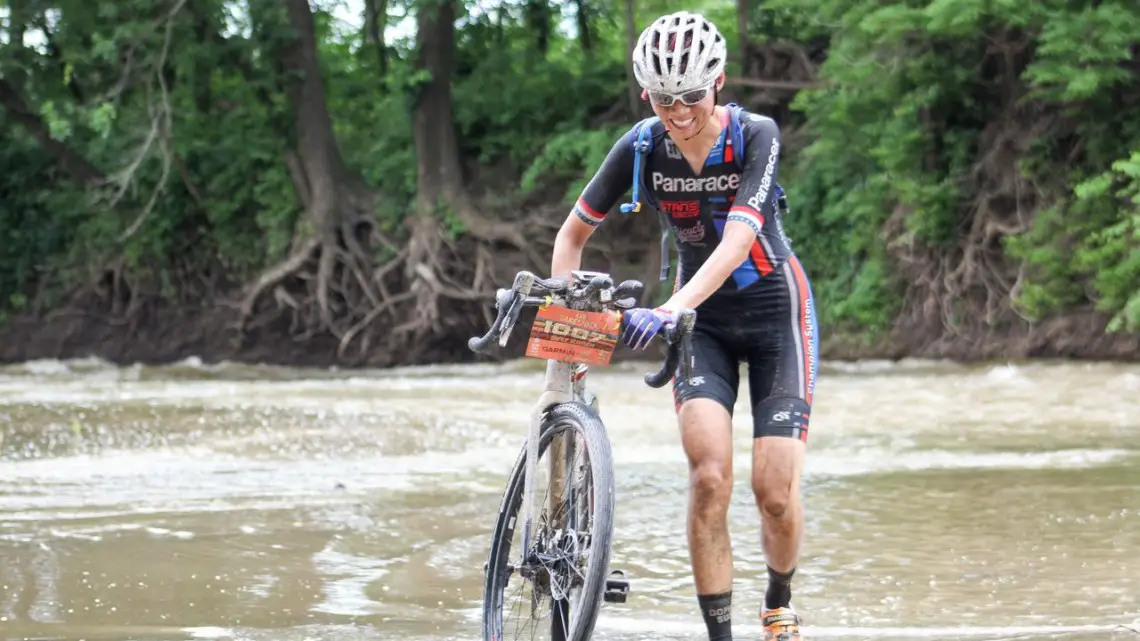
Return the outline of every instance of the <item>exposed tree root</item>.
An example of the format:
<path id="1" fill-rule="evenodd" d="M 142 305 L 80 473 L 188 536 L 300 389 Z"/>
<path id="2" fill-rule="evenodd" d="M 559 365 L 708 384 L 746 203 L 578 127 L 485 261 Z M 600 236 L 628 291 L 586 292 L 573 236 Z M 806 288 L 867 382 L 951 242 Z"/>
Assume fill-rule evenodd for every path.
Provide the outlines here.
<path id="1" fill-rule="evenodd" d="M 455 313 L 468 310 L 473 302 L 485 308 L 487 300 L 492 296 L 496 284 L 492 267 L 491 251 L 486 241 L 467 238 L 452 240 L 447 237 L 441 224 L 436 218 L 418 216 L 413 226 L 404 273 L 407 280 L 407 292 L 413 303 L 414 314 L 392 329 L 390 339 L 412 347 L 407 357 L 415 360 L 432 338 L 453 332 L 455 324 L 469 324 L 469 313 Z M 520 239 L 517 249 L 529 254 L 534 250 Z"/>
<path id="2" fill-rule="evenodd" d="M 787 105 L 799 90 L 819 86 L 818 71 L 825 49 L 808 48 L 791 42 L 775 41 L 762 43 L 754 42 L 748 44 L 749 57 L 745 64 L 749 71 L 748 77 L 730 77 L 727 84 L 754 89 L 742 102 L 746 105 L 773 108 L 782 116 L 786 114 Z"/>
<path id="3" fill-rule="evenodd" d="M 265 289 L 277 285 L 280 281 L 298 271 L 310 258 L 312 254 L 320 244 L 319 239 L 311 238 L 303 242 L 298 248 L 294 250 L 290 257 L 266 271 L 248 289 L 240 306 L 241 314 L 240 323 L 237 329 L 243 329 L 253 312 L 254 306 Z"/>
<path id="4" fill-rule="evenodd" d="M 308 237 L 298 243 L 288 257 L 266 271 L 245 289 L 238 304 L 237 329 L 245 334 L 287 318 L 291 337 L 300 343 L 326 332 L 337 340 L 336 358 L 352 364 L 367 361 L 376 363 L 415 362 L 437 339 L 455 337 L 458 325 L 474 329 L 474 318 L 481 316 L 489 324 L 488 303 L 497 285 L 496 265 L 506 269 L 543 269 L 539 243 L 526 242 L 525 238 L 554 234 L 540 217 L 512 223 L 494 223 L 478 218 L 473 210 L 467 214 L 473 228 L 453 239 L 436 217 L 416 217 L 407 222 L 409 236 L 402 248 L 383 234 L 361 211 L 339 216 L 346 220 L 330 238 Z M 387 258 L 377 259 L 378 250 Z"/>
<path id="5" fill-rule="evenodd" d="M 960 222 L 953 245 L 938 247 L 921 242 L 905 229 L 905 222 L 911 211 L 902 207 L 896 209 L 884 228 L 890 253 L 900 266 L 903 282 L 907 283 L 901 312 L 895 326 L 910 335 L 926 336 L 928 343 L 968 340 L 979 343 L 986 342 L 996 332 L 1004 332 L 1024 322 L 1012 301 L 1024 277 L 1021 267 L 1005 255 L 1003 238 L 1025 231 L 1040 200 L 1038 189 L 1023 177 L 1017 161 L 1026 154 L 1028 145 L 1055 123 L 1047 114 L 1025 112 L 1035 108 L 1020 103 L 1020 92 L 1007 94 L 1005 112 L 981 133 L 980 159 L 966 180 L 966 190 L 974 195 Z"/>

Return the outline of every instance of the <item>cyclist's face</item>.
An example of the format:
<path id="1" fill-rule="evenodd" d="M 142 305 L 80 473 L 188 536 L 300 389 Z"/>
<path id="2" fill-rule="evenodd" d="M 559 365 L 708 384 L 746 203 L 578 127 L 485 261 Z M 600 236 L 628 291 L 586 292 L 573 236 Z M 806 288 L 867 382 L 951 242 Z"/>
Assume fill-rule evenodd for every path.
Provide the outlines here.
<path id="1" fill-rule="evenodd" d="M 716 92 L 724 86 L 725 76 L 723 72 L 712 86 L 701 88 L 678 95 L 665 97 L 649 94 L 649 101 L 655 113 L 665 124 L 669 130 L 682 136 L 691 136 L 700 131 L 712 115 L 716 104 Z M 672 102 L 666 106 L 660 104 Z"/>

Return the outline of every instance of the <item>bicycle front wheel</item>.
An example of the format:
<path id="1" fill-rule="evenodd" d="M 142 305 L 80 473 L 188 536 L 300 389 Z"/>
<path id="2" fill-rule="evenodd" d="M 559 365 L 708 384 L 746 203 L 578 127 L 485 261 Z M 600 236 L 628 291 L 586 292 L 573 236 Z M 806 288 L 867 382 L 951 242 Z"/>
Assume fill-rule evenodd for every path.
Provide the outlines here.
<path id="1" fill-rule="evenodd" d="M 528 550 L 522 550 L 522 509 L 526 464 L 525 444 L 510 476 L 498 515 L 486 570 L 483 622 L 485 641 L 526 638 L 548 638 L 554 641 L 587 641 L 594 628 L 605 588 L 611 551 L 614 503 L 613 464 L 609 440 L 599 416 L 586 405 L 571 402 L 554 406 L 542 423 L 534 486 L 533 533 Z"/>

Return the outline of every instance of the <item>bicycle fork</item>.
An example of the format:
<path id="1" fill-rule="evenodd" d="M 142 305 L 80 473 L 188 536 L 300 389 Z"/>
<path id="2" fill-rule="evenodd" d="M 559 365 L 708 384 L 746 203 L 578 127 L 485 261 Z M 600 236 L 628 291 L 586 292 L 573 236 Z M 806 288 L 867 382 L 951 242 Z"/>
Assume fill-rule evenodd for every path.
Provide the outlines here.
<path id="1" fill-rule="evenodd" d="M 532 548 L 537 527 L 534 521 L 535 507 L 534 489 L 543 416 L 547 409 L 557 404 L 578 400 L 585 402 L 596 412 L 598 408 L 596 398 L 586 393 L 585 376 L 589 367 L 579 364 L 574 365 L 551 360 L 547 362 L 545 387 L 531 413 L 525 464 L 522 513 L 523 526 L 522 543 L 516 567 L 523 567 Z M 576 455 L 576 443 L 562 435 L 555 435 L 550 445 L 550 485 L 551 489 L 563 487 Z M 630 589 L 630 583 L 621 570 L 612 570 L 605 584 L 604 601 L 623 604 Z M 552 490 L 547 512 L 553 516 L 562 514 L 561 507 L 562 497 Z M 556 526 L 564 531 L 566 524 L 560 523 Z M 574 523 L 576 529 L 582 525 Z"/>
<path id="2" fill-rule="evenodd" d="M 530 553 L 536 528 L 534 522 L 534 480 L 536 475 L 543 416 L 547 408 L 560 403 L 570 402 L 573 398 L 573 384 L 571 366 L 566 363 L 550 360 L 547 364 L 546 380 L 544 390 L 531 413 L 525 462 L 524 489 L 522 512 L 523 516 L 523 534 L 518 567 L 522 567 L 526 561 L 526 555 Z M 552 463 L 551 488 L 561 487 L 558 483 L 564 476 L 564 467 L 562 463 L 561 438 L 556 438 L 551 445 L 551 459 Z"/>

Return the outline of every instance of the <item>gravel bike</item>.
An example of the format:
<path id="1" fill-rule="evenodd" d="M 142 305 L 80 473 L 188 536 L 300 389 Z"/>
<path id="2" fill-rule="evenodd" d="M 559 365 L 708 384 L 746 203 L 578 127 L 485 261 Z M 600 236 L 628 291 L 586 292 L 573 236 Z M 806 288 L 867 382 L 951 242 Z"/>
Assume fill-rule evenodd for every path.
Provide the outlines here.
<path id="1" fill-rule="evenodd" d="M 521 638 L 523 631 L 505 632 L 504 620 L 517 615 L 523 626 L 534 626 L 527 638 L 547 625 L 552 641 L 587 641 L 594 628 L 602 601 L 624 602 L 630 586 L 622 571 L 609 572 L 615 498 L 611 448 L 606 429 L 598 413 L 597 395 L 587 389 L 586 375 L 590 365 L 607 365 L 619 339 L 621 312 L 635 306 L 643 284 L 629 279 L 615 286 L 609 274 L 576 270 L 567 278 L 542 279 L 527 271 L 518 272 L 511 288 L 496 291 L 497 316 L 486 335 L 469 339 L 469 349 L 482 353 L 495 341 L 504 347 L 523 308 L 538 307 L 525 355 L 547 360 L 545 387 L 531 414 L 528 437 L 511 473 L 500 505 L 486 566 L 483 599 L 483 639 L 489 641 Z M 662 387 L 676 374 L 692 378 L 691 336 L 697 312 L 687 309 L 661 332 L 669 347 L 661 370 L 644 376 L 648 386 Z M 544 479 L 547 491 L 541 504 L 535 501 L 538 486 Z"/>

